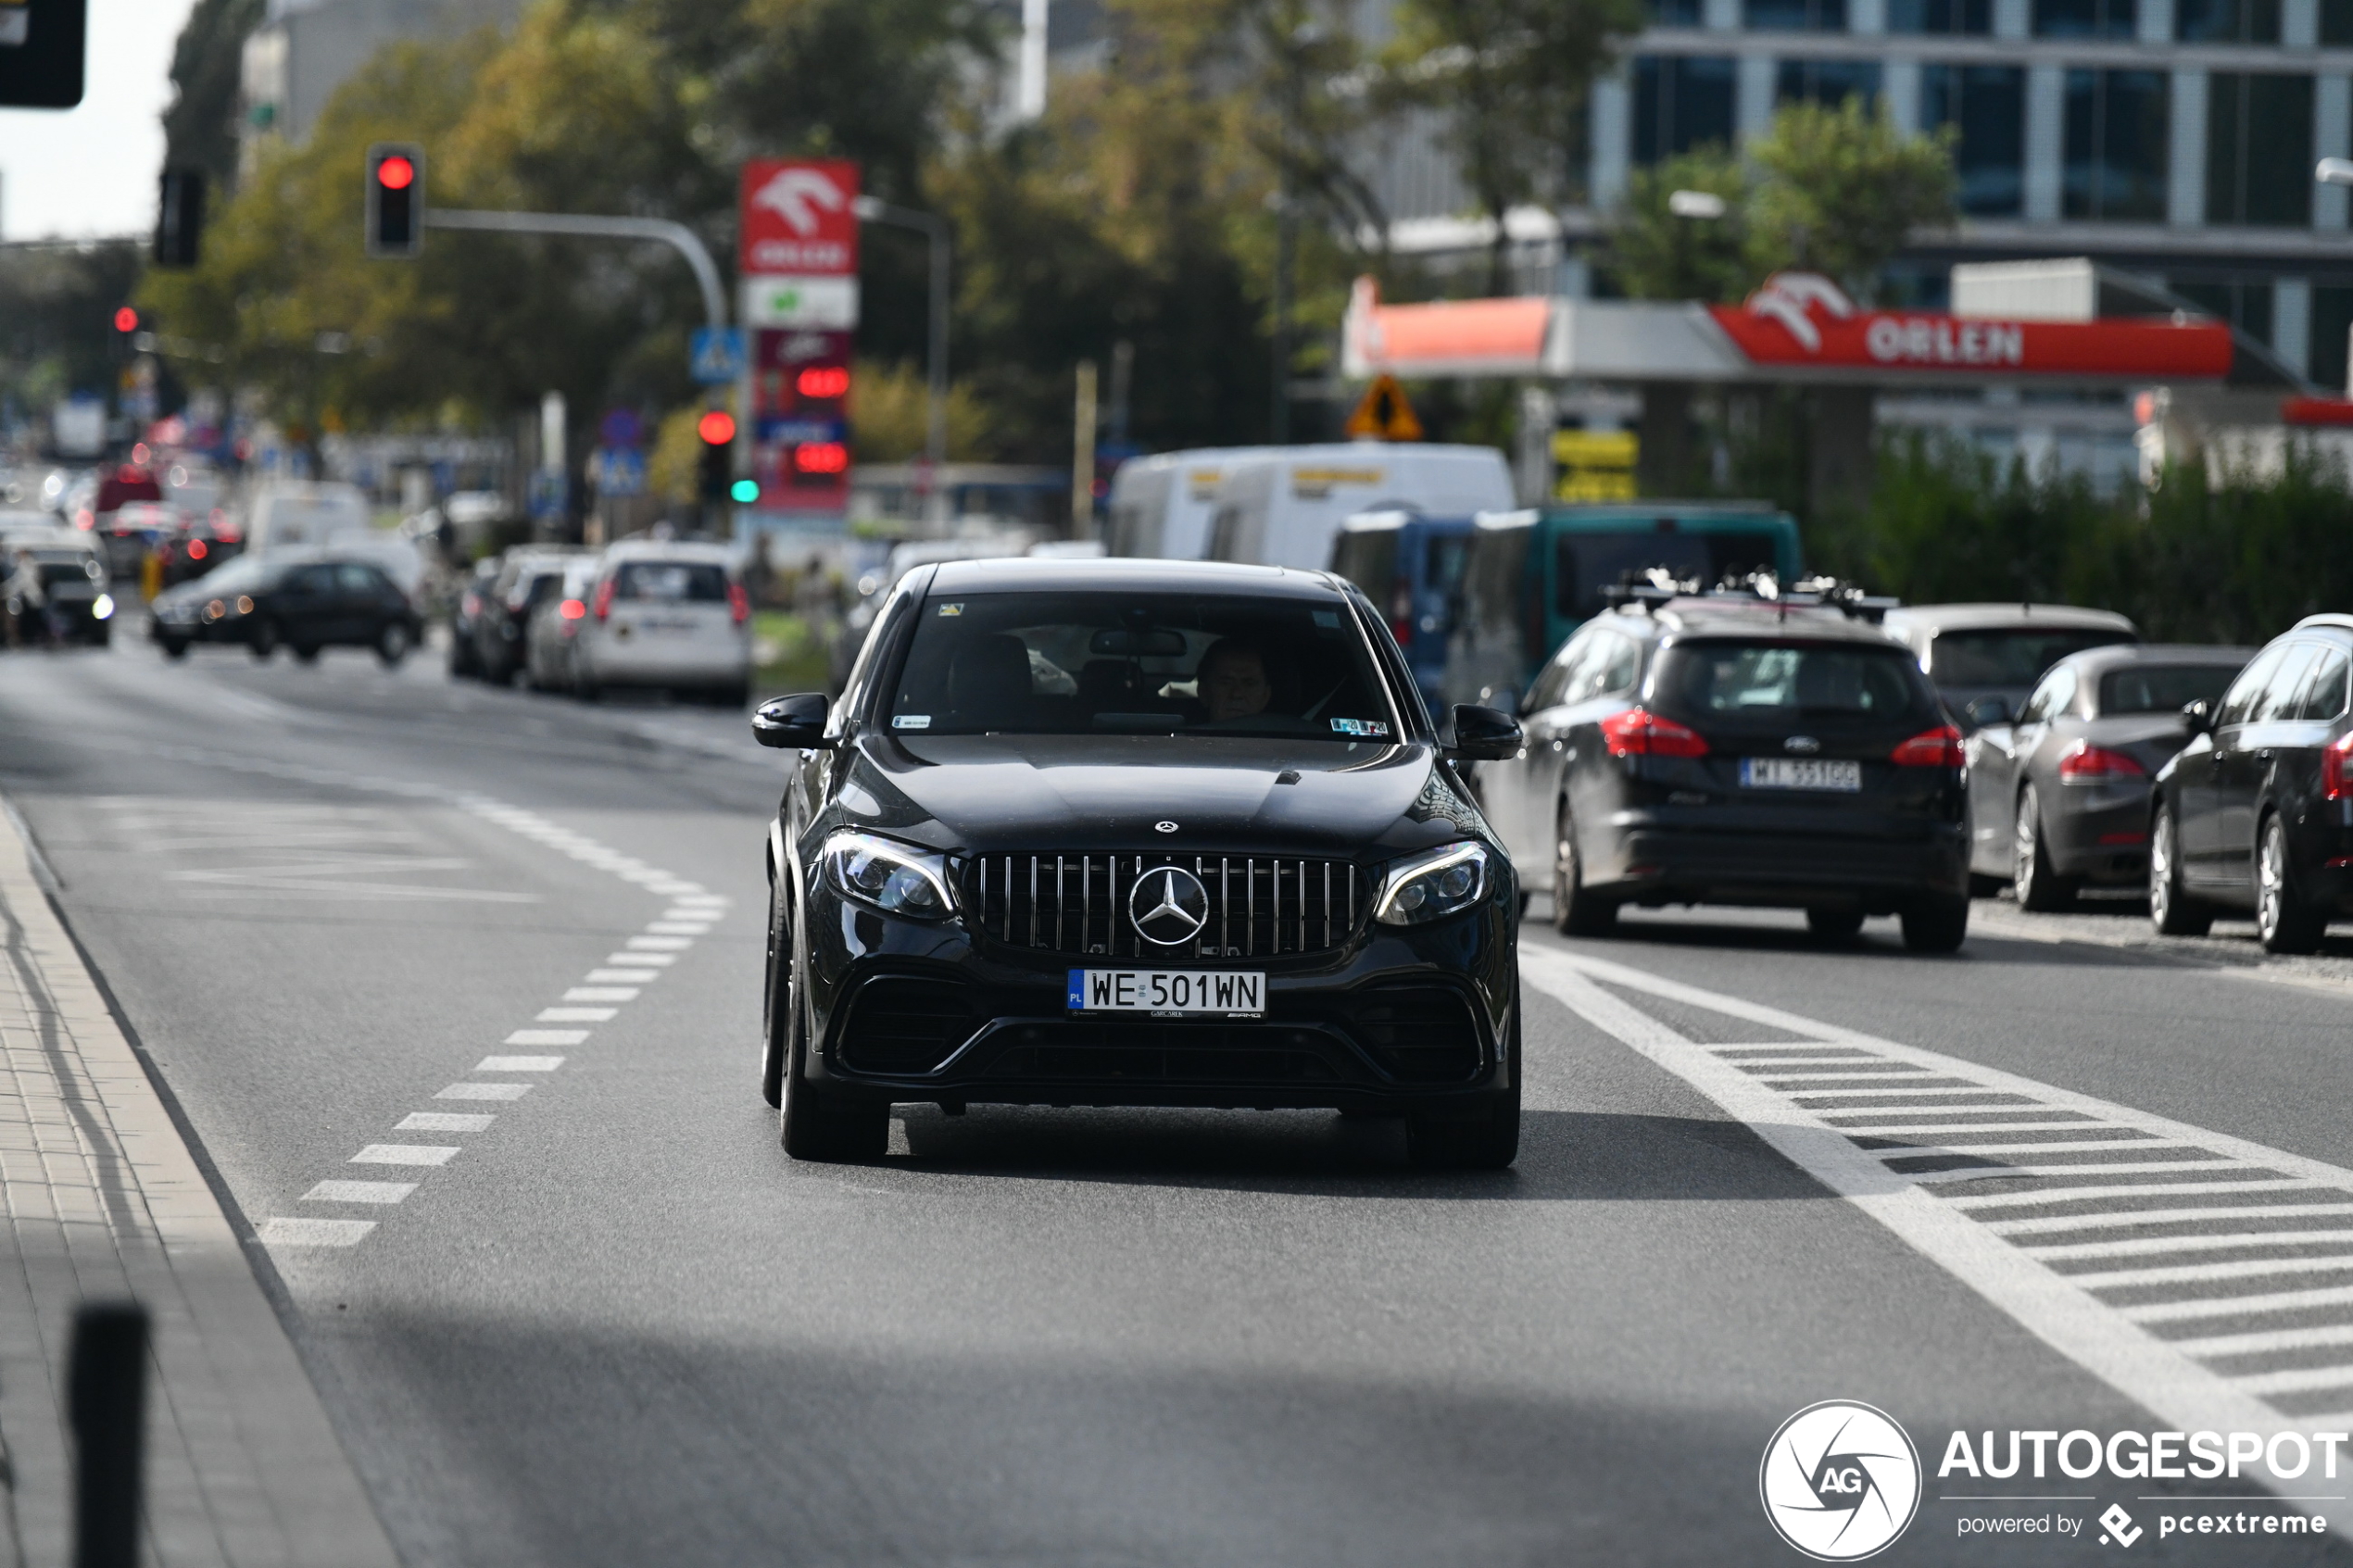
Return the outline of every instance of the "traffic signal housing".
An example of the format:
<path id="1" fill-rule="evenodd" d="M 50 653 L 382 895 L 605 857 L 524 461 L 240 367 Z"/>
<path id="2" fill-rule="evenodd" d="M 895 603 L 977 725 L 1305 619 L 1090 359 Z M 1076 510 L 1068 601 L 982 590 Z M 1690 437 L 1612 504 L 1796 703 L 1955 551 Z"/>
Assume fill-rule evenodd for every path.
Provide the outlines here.
<path id="1" fill-rule="evenodd" d="M 205 207 L 206 176 L 196 169 L 166 170 L 161 176 L 158 218 L 153 251 L 155 266 L 163 269 L 192 269 L 198 265 Z"/>
<path id="2" fill-rule="evenodd" d="M 425 157 L 421 147 L 405 144 L 379 144 L 370 146 L 366 156 L 365 246 L 368 257 L 381 258 L 413 258 L 420 254 L 424 207 Z"/>
<path id="3" fill-rule="evenodd" d="M 734 481 L 734 460 L 733 446 L 736 432 L 736 419 L 724 409 L 711 409 L 701 416 L 696 428 L 701 445 L 698 489 L 701 499 L 708 503 L 724 503 L 731 499 Z"/>

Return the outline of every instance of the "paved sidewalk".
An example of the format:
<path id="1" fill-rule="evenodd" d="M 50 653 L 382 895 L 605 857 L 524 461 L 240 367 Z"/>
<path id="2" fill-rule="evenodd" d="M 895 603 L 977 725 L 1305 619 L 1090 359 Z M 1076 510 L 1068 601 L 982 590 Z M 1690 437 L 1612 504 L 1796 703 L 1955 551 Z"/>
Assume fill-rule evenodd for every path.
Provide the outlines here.
<path id="1" fill-rule="evenodd" d="M 63 1425 L 64 1372 L 73 1311 L 82 1299 L 134 1297 L 150 1310 L 155 1362 L 148 1396 L 145 1556 L 157 1564 L 285 1565 L 289 1568 L 392 1568 L 397 1562 L 287 1336 L 266 1298 L 229 1223 L 42 890 L 12 813 L 0 814 L 0 1439 L 9 1469 L 0 1469 L 0 1568 L 60 1568 L 70 1560 L 70 1457 Z"/>

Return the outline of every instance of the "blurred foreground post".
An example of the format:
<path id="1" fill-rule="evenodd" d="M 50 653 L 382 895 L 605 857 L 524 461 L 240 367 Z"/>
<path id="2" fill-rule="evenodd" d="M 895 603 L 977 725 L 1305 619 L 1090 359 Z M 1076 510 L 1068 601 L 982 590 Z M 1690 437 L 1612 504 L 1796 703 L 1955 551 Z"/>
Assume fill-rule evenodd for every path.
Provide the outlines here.
<path id="1" fill-rule="evenodd" d="M 86 1304 L 77 1311 L 69 1370 L 69 1419 L 76 1448 L 75 1568 L 135 1568 L 141 1511 L 144 1415 L 148 1349 L 148 1313 L 134 1300 Z"/>
<path id="2" fill-rule="evenodd" d="M 1095 451 L 1097 436 L 1098 391 L 1098 366 L 1094 360 L 1084 360 L 1077 366 L 1075 416 L 1075 442 L 1071 510 L 1071 538 L 1081 540 L 1093 538 Z"/>

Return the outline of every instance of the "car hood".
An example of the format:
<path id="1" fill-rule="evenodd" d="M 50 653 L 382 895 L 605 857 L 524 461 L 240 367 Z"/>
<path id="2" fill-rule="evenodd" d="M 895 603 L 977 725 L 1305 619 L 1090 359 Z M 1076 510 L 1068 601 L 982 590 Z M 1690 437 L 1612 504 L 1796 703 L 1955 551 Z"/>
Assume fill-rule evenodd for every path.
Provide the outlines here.
<path id="1" fill-rule="evenodd" d="M 1212 852 L 1390 853 L 1489 833 L 1430 745 L 1278 743 L 1265 740 L 1159 736 L 899 737 L 870 733 L 857 740 L 837 801 L 843 818 L 950 850 L 1166 849 Z"/>

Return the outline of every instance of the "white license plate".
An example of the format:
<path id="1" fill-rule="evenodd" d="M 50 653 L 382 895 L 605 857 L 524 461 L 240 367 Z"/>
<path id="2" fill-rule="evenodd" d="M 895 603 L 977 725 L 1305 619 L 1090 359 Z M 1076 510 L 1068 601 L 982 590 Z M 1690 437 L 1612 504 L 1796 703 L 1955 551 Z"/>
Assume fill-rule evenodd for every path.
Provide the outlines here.
<path id="1" fill-rule="evenodd" d="M 1068 1007 L 1075 1010 L 1256 1017 L 1264 1012 L 1265 978 L 1264 972 L 1091 969 L 1068 971 Z"/>
<path id="2" fill-rule="evenodd" d="M 1743 787 L 1858 793 L 1860 787 L 1860 761 L 1793 759 L 1751 758 L 1742 759 L 1740 780 Z"/>

